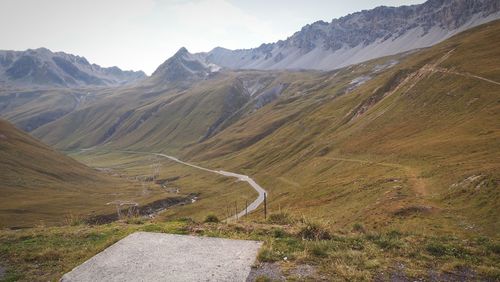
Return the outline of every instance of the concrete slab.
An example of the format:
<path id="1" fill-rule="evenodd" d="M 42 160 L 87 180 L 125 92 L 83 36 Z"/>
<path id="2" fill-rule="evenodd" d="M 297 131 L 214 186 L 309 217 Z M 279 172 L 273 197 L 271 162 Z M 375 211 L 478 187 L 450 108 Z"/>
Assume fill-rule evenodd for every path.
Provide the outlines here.
<path id="1" fill-rule="evenodd" d="M 208 281 L 245 281 L 256 258 L 257 253 L 262 243 L 255 241 L 236 240 L 216 238 L 141 232 L 131 234 L 64 275 L 60 281 Z"/>

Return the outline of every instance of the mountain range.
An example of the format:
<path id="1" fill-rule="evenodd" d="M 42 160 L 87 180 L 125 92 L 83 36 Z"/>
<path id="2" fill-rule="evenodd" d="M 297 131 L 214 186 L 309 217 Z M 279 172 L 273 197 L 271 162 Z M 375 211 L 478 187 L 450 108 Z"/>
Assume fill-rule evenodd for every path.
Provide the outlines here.
<path id="1" fill-rule="evenodd" d="M 184 46 L 161 64 L 152 75 L 90 64 L 85 58 L 42 48 L 24 51 L 0 51 L 0 230 L 0 280 L 52 281 L 128 234 L 135 231 L 160 232 L 229 237 L 264 241 L 254 270 L 276 269 L 276 279 L 306 281 L 499 281 L 500 220 L 500 0 L 430 0 L 420 5 L 375 8 L 330 21 L 309 24 L 287 39 L 248 50 L 215 49 L 205 53 L 190 53 Z M 265 204 L 234 222 L 216 223 L 241 211 L 256 199 L 257 193 L 246 184 L 249 179 L 266 189 Z M 238 180 L 220 175 L 238 175 Z"/>
<path id="2" fill-rule="evenodd" d="M 76 156 L 85 161 L 100 159 L 104 166 L 116 163 L 123 169 L 130 161 L 121 159 L 124 151 L 166 153 L 211 169 L 224 169 L 251 176 L 269 192 L 270 208 L 282 207 L 296 213 L 328 220 L 341 229 L 358 221 L 372 228 L 397 228 L 407 232 L 425 226 L 444 233 L 475 232 L 493 236 L 498 233 L 499 165 L 498 91 L 500 72 L 500 25 L 497 1 L 431 0 L 423 4 L 396 8 L 382 7 L 353 14 L 329 23 L 318 22 L 304 28 L 287 40 L 245 51 L 226 51 L 256 54 L 255 60 L 239 55 L 220 60 L 208 53 L 191 54 L 185 47 L 168 59 L 149 77 L 135 73 L 132 79 L 114 80 L 98 83 L 77 71 L 65 71 L 53 56 L 62 58 L 90 76 L 104 80 L 104 70 L 89 64 L 83 58 L 42 50 L 30 51 L 4 63 L 5 85 L 20 83 L 24 89 L 0 88 L 0 115 L 55 149 L 82 153 Z M 216 202 L 217 193 L 206 195 L 202 194 L 191 210 L 206 211 L 206 196 Z M 7 147 L 1 169 L 12 171 L 13 146 Z M 151 162 L 134 158 L 140 164 L 126 173 L 149 173 Z M 31 191 L 14 177 L 8 184 L 25 196 Z M 464 231 L 457 227 L 465 221 L 475 227 Z M 319 61 L 301 59 L 323 52 Z M 57 89 L 37 89 L 39 85 L 58 85 Z M 56 75 L 42 70 L 57 69 Z M 29 71 L 25 72 L 23 60 L 27 61 Z M 12 131 L 10 125 L 4 124 L 6 131 Z M 178 175 L 162 175 L 167 179 Z M 90 173 L 86 166 L 81 173 Z"/>
<path id="3" fill-rule="evenodd" d="M 422 4 L 397 7 L 389 7 L 383 6 L 354 13 L 328 22 L 320 21 L 307 25 L 287 39 L 272 43 L 265 43 L 256 48 L 233 50 L 218 47 L 208 52 L 190 54 L 184 46 L 176 54 L 159 66 L 152 76 L 157 81 L 186 84 L 183 78 L 199 79 L 215 73 L 221 69 L 292 70 L 308 69 L 317 70 L 332 70 L 376 58 L 431 46 L 472 27 L 500 18 L 500 3 L 495 0 L 430 0 Z M 9 86 L 47 86 L 58 87 L 117 86 L 143 81 L 146 76 L 143 71 L 123 71 L 117 67 L 104 68 L 88 62 L 85 58 L 60 52 L 52 52 L 45 48 L 22 51 L 0 51 L 0 85 Z M 165 69 L 172 70 L 166 74 Z"/>
<path id="4" fill-rule="evenodd" d="M 104 68 L 95 64 L 91 64 L 83 57 L 73 55 L 62 52 L 53 52 L 45 48 L 40 48 L 23 51 L 0 51 L 0 85 L 21 87 L 24 86 L 46 86 L 69 87 L 100 86 L 113 86 L 122 85 L 138 81 L 146 77 L 145 73 L 141 71 L 123 71 L 117 67 Z"/>
<path id="5" fill-rule="evenodd" d="M 232 69 L 307 69 L 330 70 L 376 58 L 434 45 L 462 31 L 489 21 L 500 18 L 500 2 L 495 0 L 431 0 L 419 5 L 395 7 L 380 7 L 351 14 L 328 22 L 320 21 L 305 26 L 300 30 L 285 40 L 281 40 L 275 43 L 263 44 L 257 48 L 236 50 L 230 50 L 218 47 L 206 53 L 200 53 L 208 62 Z"/>

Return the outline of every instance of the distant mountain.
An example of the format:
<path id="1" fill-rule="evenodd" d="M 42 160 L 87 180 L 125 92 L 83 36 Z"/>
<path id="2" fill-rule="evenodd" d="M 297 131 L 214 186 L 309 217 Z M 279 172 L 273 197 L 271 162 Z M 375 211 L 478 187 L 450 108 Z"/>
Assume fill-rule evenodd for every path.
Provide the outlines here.
<path id="1" fill-rule="evenodd" d="M 117 67 L 104 68 L 95 64 L 91 64 L 83 57 L 73 55 L 62 52 L 53 52 L 45 48 L 31 49 L 24 51 L 0 51 L 0 85 L 29 86 L 56 86 L 69 87 L 92 86 L 113 86 L 127 84 L 147 77 L 143 71 L 123 71 Z"/>
<path id="2" fill-rule="evenodd" d="M 158 82 L 164 82 L 168 83 L 177 82 L 182 82 L 184 83 L 197 80 L 204 79 L 210 76 L 210 75 L 219 71 L 220 67 L 212 63 L 207 63 L 204 56 L 196 55 L 189 53 L 185 47 L 181 47 L 174 55 L 159 66 L 151 76 L 151 80 Z"/>
<path id="3" fill-rule="evenodd" d="M 430 0 L 422 4 L 418 5 L 395 7 L 380 7 L 351 14 L 328 23 L 323 21 L 319 21 L 304 27 L 286 40 L 268 44 L 262 44 L 259 48 L 238 50 L 230 50 L 218 47 L 207 53 L 200 53 L 207 61 L 227 68 L 238 69 L 307 69 L 330 70 L 380 57 L 399 53 L 418 48 L 431 46 L 467 29 L 492 20 L 500 18 L 500 0 Z"/>

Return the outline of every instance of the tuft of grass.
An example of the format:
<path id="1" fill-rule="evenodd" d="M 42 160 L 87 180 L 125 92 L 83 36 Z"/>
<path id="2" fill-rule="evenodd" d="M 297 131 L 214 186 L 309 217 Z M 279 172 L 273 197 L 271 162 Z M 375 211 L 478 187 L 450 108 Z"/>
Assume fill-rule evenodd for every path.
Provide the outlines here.
<path id="1" fill-rule="evenodd" d="M 464 258 L 470 255 L 468 251 L 464 248 L 461 246 L 453 245 L 449 243 L 445 243 L 436 241 L 430 243 L 426 245 L 426 251 L 432 255 L 435 256 L 440 257 L 445 256 L 449 256 L 457 258 Z"/>
<path id="2" fill-rule="evenodd" d="M 133 224 L 140 225 L 145 224 L 146 220 L 144 217 L 139 216 L 135 216 L 133 217 L 127 217 L 125 220 L 126 223 L 129 224 Z"/>
<path id="3" fill-rule="evenodd" d="M 353 231 L 356 232 L 365 233 L 366 231 L 364 227 L 361 223 L 355 223 L 353 226 Z"/>
<path id="4" fill-rule="evenodd" d="M 321 223 L 312 221 L 306 220 L 304 225 L 297 234 L 304 240 L 327 240 L 331 239 L 331 235 L 328 229 L 323 225 Z"/>
<path id="5" fill-rule="evenodd" d="M 217 216 L 213 214 L 210 214 L 206 216 L 204 220 L 205 223 L 218 223 L 220 221 L 218 217 Z"/>
<path id="6" fill-rule="evenodd" d="M 276 254 L 277 253 L 273 252 L 272 248 L 268 247 L 262 247 L 259 252 L 257 257 L 260 262 L 271 262 L 278 261 L 280 258 L 276 256 Z"/>
<path id="7" fill-rule="evenodd" d="M 267 221 L 269 223 L 282 225 L 286 225 L 293 224 L 294 222 L 293 217 L 292 219 L 291 215 L 284 211 L 280 211 L 276 213 L 271 213 L 268 218 Z"/>
<path id="8" fill-rule="evenodd" d="M 283 238 L 287 236 L 288 234 L 281 228 L 274 228 L 270 231 L 272 231 L 272 236 L 275 238 Z"/>
<path id="9" fill-rule="evenodd" d="M 328 253 L 331 248 L 331 246 L 330 242 L 326 241 L 315 241 L 308 244 L 307 244 L 306 248 L 308 252 L 309 253 L 315 257 L 321 258 L 325 258 L 328 257 Z"/>
<path id="10" fill-rule="evenodd" d="M 66 214 L 64 221 L 65 225 L 73 226 L 84 225 L 85 223 L 85 221 L 83 217 L 79 215 L 72 214 L 68 214 L 67 216 Z"/>
<path id="11" fill-rule="evenodd" d="M 401 234 L 397 231 L 390 231 L 390 232 L 383 234 L 375 233 L 371 233 L 366 236 L 366 238 L 374 243 L 379 247 L 385 250 L 402 248 L 403 244 L 403 243 L 400 239 Z"/>
<path id="12" fill-rule="evenodd" d="M 490 243 L 487 248 L 492 252 L 498 255 L 500 255 L 500 243 Z"/>

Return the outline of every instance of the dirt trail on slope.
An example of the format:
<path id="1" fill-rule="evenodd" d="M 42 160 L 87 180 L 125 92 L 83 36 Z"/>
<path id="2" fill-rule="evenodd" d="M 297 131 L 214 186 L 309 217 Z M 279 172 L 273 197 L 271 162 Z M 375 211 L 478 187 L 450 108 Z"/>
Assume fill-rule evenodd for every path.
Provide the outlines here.
<path id="1" fill-rule="evenodd" d="M 456 50 L 454 49 L 453 49 L 449 51 L 435 62 L 431 64 L 428 64 L 422 67 L 419 71 L 420 72 L 426 72 L 431 74 L 436 72 L 455 75 L 474 79 L 478 79 L 492 84 L 499 85 L 500 85 L 500 82 L 495 81 L 491 79 L 490 79 L 466 72 L 461 72 L 454 70 L 438 66 L 451 56 L 451 54 Z"/>
<path id="2" fill-rule="evenodd" d="M 402 81 L 392 90 L 384 94 L 382 100 L 386 99 L 391 96 L 398 91 L 405 88 L 402 95 L 404 95 L 414 88 L 419 82 L 435 73 L 442 73 L 460 76 L 469 78 L 476 79 L 496 85 L 500 85 L 500 82 L 496 81 L 477 75 L 465 72 L 460 72 L 442 67 L 438 66 L 449 58 L 455 50 L 454 48 L 435 61 L 427 64 L 422 67 L 416 71 L 410 74 Z M 376 117 L 380 116 L 383 112 Z"/>
<path id="3" fill-rule="evenodd" d="M 323 157 L 323 158 L 331 160 L 343 161 L 359 163 L 364 164 L 376 165 L 394 168 L 396 168 L 404 171 L 409 181 L 412 185 L 413 189 L 418 196 L 424 197 L 429 194 L 425 181 L 421 178 L 419 176 L 418 170 L 414 168 L 407 166 L 395 163 L 379 162 L 370 161 L 366 160 L 349 158 L 327 157 Z"/>
<path id="4" fill-rule="evenodd" d="M 486 78 L 480 76 L 465 72 L 460 72 L 441 67 L 435 67 L 433 68 L 428 68 L 425 70 L 432 72 L 438 72 L 442 73 L 455 75 L 469 78 L 478 79 L 492 84 L 499 85 L 500 87 L 500 82 L 499 82 Z"/>

